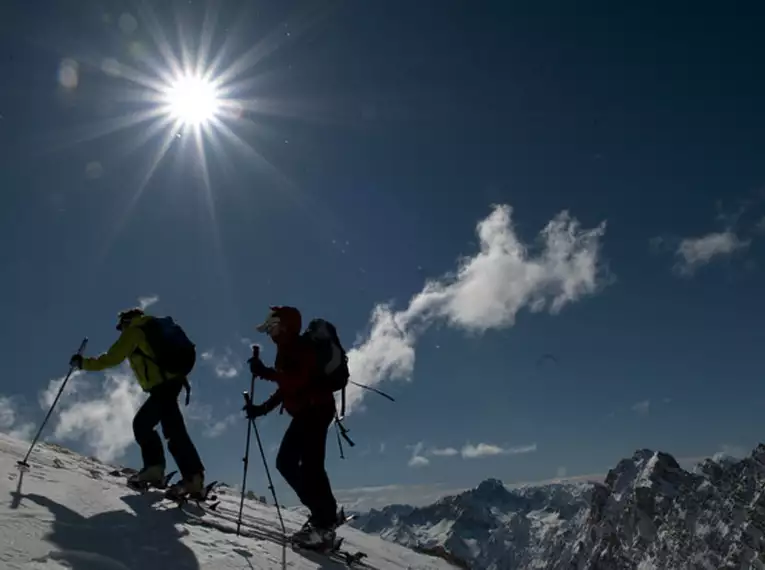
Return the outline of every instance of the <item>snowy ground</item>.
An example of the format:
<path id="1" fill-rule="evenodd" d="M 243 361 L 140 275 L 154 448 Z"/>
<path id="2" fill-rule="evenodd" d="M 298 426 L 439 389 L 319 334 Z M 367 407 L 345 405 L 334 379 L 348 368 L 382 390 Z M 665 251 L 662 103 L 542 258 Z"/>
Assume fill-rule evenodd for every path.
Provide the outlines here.
<path id="1" fill-rule="evenodd" d="M 0 434 L 0 568 L 34 570 L 224 570 L 341 568 L 345 566 L 319 554 L 304 554 L 282 546 L 280 529 L 274 508 L 245 500 L 244 518 L 247 536 L 237 537 L 235 532 L 240 496 L 233 490 L 224 489 L 217 493 L 221 501 L 218 516 L 200 513 L 201 520 L 190 517 L 169 501 L 161 500 L 159 492 L 140 494 L 127 488 L 122 479 L 108 475 L 114 468 L 49 445 L 38 445 L 30 458 L 30 470 L 20 474 L 16 463 L 26 452 L 28 445 Z M 346 550 L 367 552 L 366 568 L 426 570 L 454 567 L 439 559 L 428 557 L 343 526 L 338 532 L 345 540 Z M 294 512 L 283 511 L 288 532 L 294 532 L 304 519 Z"/>

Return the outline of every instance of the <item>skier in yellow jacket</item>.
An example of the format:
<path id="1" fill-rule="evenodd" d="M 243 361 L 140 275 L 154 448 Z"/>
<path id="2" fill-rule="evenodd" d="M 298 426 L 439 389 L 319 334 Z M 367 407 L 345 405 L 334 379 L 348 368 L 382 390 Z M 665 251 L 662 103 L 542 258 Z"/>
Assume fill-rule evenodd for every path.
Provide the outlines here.
<path id="1" fill-rule="evenodd" d="M 127 358 L 141 388 L 150 395 L 134 416 L 133 427 L 134 437 L 141 450 L 144 467 L 127 482 L 135 486 L 163 484 L 165 476 L 165 457 L 162 443 L 155 427 L 160 424 L 170 452 L 174 459 L 183 479 L 169 490 L 170 494 L 198 496 L 204 490 L 204 468 L 197 451 L 189 436 L 177 399 L 183 387 L 187 390 L 187 405 L 189 385 L 186 376 L 161 368 L 158 364 L 155 348 L 150 345 L 144 328 L 156 317 L 147 316 L 140 308 L 134 308 L 119 313 L 117 329 L 122 334 L 108 351 L 95 358 L 86 358 L 75 354 L 71 359 L 72 366 L 88 371 L 98 371 L 117 366 Z M 188 370 L 193 366 L 193 356 Z"/>

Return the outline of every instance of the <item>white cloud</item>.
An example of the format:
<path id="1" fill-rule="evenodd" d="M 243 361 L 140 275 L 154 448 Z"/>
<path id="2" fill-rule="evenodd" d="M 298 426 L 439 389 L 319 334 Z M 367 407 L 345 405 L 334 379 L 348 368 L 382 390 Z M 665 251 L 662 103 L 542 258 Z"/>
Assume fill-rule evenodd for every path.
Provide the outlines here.
<path id="1" fill-rule="evenodd" d="M 211 424 L 207 426 L 203 433 L 206 437 L 215 438 L 224 434 L 228 429 L 238 421 L 240 421 L 244 426 L 243 418 L 244 418 L 243 414 L 230 414 L 221 420 L 212 422 Z"/>
<path id="2" fill-rule="evenodd" d="M 408 463 L 408 466 L 413 467 L 423 467 L 429 465 L 430 462 L 429 459 L 422 454 L 424 446 L 423 442 L 420 442 L 415 445 L 410 447 L 412 450 L 412 455 Z"/>
<path id="3" fill-rule="evenodd" d="M 638 402 L 632 406 L 632 410 L 637 413 L 644 415 L 650 413 L 650 400 L 643 400 L 645 401 Z"/>
<path id="4" fill-rule="evenodd" d="M 38 394 L 38 400 L 41 408 L 47 410 L 52 406 L 61 387 L 65 380 L 65 376 L 50 381 L 47 388 Z M 60 397 L 61 398 L 75 394 L 83 387 L 83 379 L 84 371 L 77 370 L 72 373 L 67 381 L 66 386 Z"/>
<path id="5" fill-rule="evenodd" d="M 679 274 L 690 276 L 699 268 L 709 263 L 717 258 L 732 254 L 751 245 L 749 240 L 741 241 L 736 234 L 729 230 L 723 232 L 711 233 L 698 238 L 687 238 L 682 240 L 675 253 L 678 258 L 675 269 Z"/>
<path id="6" fill-rule="evenodd" d="M 718 460 L 718 461 L 724 458 L 729 458 L 740 459 L 748 455 L 748 450 L 741 446 L 735 445 L 724 444 L 720 446 L 720 450 L 713 455 L 713 459 Z"/>
<path id="7" fill-rule="evenodd" d="M 145 396 L 133 375 L 125 366 L 121 372 L 107 370 L 105 380 L 100 386 L 80 375 L 72 375 L 63 393 L 51 418 L 53 425 L 52 435 L 54 439 L 61 441 L 69 440 L 83 443 L 91 454 L 104 461 L 112 461 L 122 456 L 127 448 L 133 443 L 132 420 Z M 48 409 L 60 387 L 63 379 L 57 379 L 50 382 L 47 389 L 40 393 L 41 408 Z"/>
<path id="8" fill-rule="evenodd" d="M 435 448 L 430 450 L 429 453 L 434 456 L 439 456 L 446 457 L 459 455 L 460 452 L 454 448 L 449 447 L 445 448 Z"/>
<path id="9" fill-rule="evenodd" d="M 528 445 L 509 447 L 504 447 L 487 443 L 481 443 L 474 445 L 469 443 L 458 449 L 453 447 L 437 448 L 431 448 L 424 452 L 424 445 L 421 443 L 411 448 L 414 450 L 413 457 L 420 457 L 429 462 L 428 457 L 460 457 L 464 459 L 474 459 L 500 455 L 514 455 L 534 452 L 538 449 L 536 443 Z"/>
<path id="10" fill-rule="evenodd" d="M 189 423 L 198 423 L 202 425 L 202 433 L 205 437 L 212 438 L 216 438 L 222 435 L 239 420 L 244 426 L 244 413 L 231 413 L 221 419 L 216 418 L 212 407 L 208 404 L 201 404 L 193 400 L 188 407 L 184 410 L 184 415 Z"/>
<path id="11" fill-rule="evenodd" d="M 384 454 L 386 450 L 386 444 L 385 442 L 381 442 L 379 448 L 379 452 L 380 454 Z"/>
<path id="12" fill-rule="evenodd" d="M 371 386 L 386 380 L 411 380 L 415 359 L 415 345 L 418 338 L 428 327 L 439 321 L 472 332 L 481 333 L 489 330 L 513 326 L 518 312 L 525 307 L 534 313 L 547 310 L 554 315 L 566 305 L 596 292 L 605 282 L 606 271 L 599 264 L 600 241 L 605 231 L 605 223 L 585 231 L 565 210 L 549 222 L 539 235 L 539 251 L 532 255 L 530 248 L 519 241 L 511 224 L 511 207 L 497 205 L 490 215 L 476 225 L 481 249 L 476 255 L 461 260 L 457 272 L 426 283 L 423 290 L 410 299 L 408 307 L 401 311 L 394 311 L 389 304 L 380 304 L 372 311 L 369 331 L 349 353 L 349 364 L 354 381 Z M 358 406 L 366 393 L 356 386 L 349 386 L 347 391 L 348 413 Z"/>
<path id="13" fill-rule="evenodd" d="M 142 310 L 145 310 L 159 301 L 159 295 L 151 295 L 149 296 L 143 296 L 138 298 L 139 305 Z"/>
<path id="14" fill-rule="evenodd" d="M 22 420 L 19 415 L 17 401 L 13 398 L 4 396 L 0 396 L 0 432 L 4 433 L 14 438 L 22 440 L 29 440 L 33 435 L 37 426 L 33 423 Z"/>
<path id="15" fill-rule="evenodd" d="M 464 491 L 464 488 L 451 488 L 443 484 L 437 483 L 421 485 L 395 485 L 373 486 L 334 490 L 335 496 L 347 511 L 352 510 L 359 510 L 363 511 L 375 508 L 380 509 L 391 504 L 406 504 L 414 506 L 423 506 L 431 504 L 445 496 L 454 495 Z"/>
<path id="16" fill-rule="evenodd" d="M 241 371 L 241 365 L 235 361 L 235 356 L 233 352 L 230 348 L 226 348 L 223 354 L 219 355 L 213 350 L 208 350 L 200 354 L 201 359 L 211 365 L 215 374 L 219 378 L 230 379 L 238 376 Z"/>
<path id="17" fill-rule="evenodd" d="M 229 379 L 238 376 L 239 370 L 235 367 L 229 364 L 220 363 L 215 366 L 215 374 L 220 378 L 225 378 Z"/>
<path id="18" fill-rule="evenodd" d="M 465 487 L 457 488 L 441 483 L 410 485 L 394 484 L 390 485 L 340 489 L 335 490 L 336 497 L 344 506 L 348 510 L 358 510 L 362 511 L 374 508 L 379 509 L 392 504 L 403 504 L 415 506 L 422 506 L 429 505 L 446 496 L 453 496 L 469 490 Z M 521 482 L 506 483 L 505 487 L 509 489 L 531 486 L 559 483 L 585 484 L 595 482 L 602 482 L 606 476 L 605 472 L 585 475 L 559 477 L 552 479 Z"/>
<path id="19" fill-rule="evenodd" d="M 512 455 L 529 453 L 537 451 L 537 447 L 536 443 L 528 445 L 504 448 L 493 444 L 480 443 L 477 445 L 467 444 L 461 449 L 460 453 L 463 458 L 468 459 L 480 458 L 501 455 Z"/>
<path id="20" fill-rule="evenodd" d="M 564 479 L 567 475 L 567 468 L 564 466 L 559 466 L 556 471 L 556 478 L 559 479 Z"/>

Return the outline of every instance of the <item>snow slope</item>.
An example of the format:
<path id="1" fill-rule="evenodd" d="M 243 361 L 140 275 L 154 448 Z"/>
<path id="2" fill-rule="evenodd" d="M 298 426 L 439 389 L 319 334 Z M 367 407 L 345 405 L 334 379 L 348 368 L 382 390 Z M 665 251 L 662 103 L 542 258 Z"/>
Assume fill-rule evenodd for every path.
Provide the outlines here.
<path id="1" fill-rule="evenodd" d="M 240 497 L 234 489 L 218 489 L 220 516 L 196 512 L 201 518 L 190 517 L 170 501 L 161 500 L 158 491 L 141 494 L 126 488 L 123 479 L 107 474 L 116 468 L 77 455 L 56 445 L 39 444 L 30 458 L 30 470 L 22 474 L 15 463 L 27 452 L 28 444 L 0 434 L 0 498 L 0 569 L 5 570 L 194 570 L 275 569 L 285 567 L 298 570 L 343 568 L 341 564 L 319 554 L 298 552 L 280 544 L 281 533 L 275 509 L 254 501 L 245 501 L 243 531 L 250 536 L 237 537 L 235 531 Z M 345 547 L 352 552 L 360 550 L 367 554 L 366 567 L 389 569 L 433 570 L 453 567 L 444 561 L 421 554 L 343 526 L 337 533 L 345 538 Z M 282 509 L 288 532 L 296 531 L 305 519 L 293 511 Z"/>

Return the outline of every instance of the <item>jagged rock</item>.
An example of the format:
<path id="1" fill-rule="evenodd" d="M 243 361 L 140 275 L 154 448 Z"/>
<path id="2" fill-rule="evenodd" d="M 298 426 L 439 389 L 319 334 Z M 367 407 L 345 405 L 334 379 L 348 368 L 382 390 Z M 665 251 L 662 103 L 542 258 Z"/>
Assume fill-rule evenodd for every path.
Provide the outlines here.
<path id="1" fill-rule="evenodd" d="M 552 570 L 670 570 L 765 569 L 765 445 L 761 444 L 743 461 L 721 456 L 703 461 L 691 472 L 684 470 L 671 455 L 642 448 L 610 470 L 603 483 L 573 485 L 568 483 L 510 490 L 495 478 L 483 482 L 476 488 L 421 508 L 397 505 L 359 515 L 350 525 L 417 549 L 427 551 L 481 570 L 547 569 Z"/>

